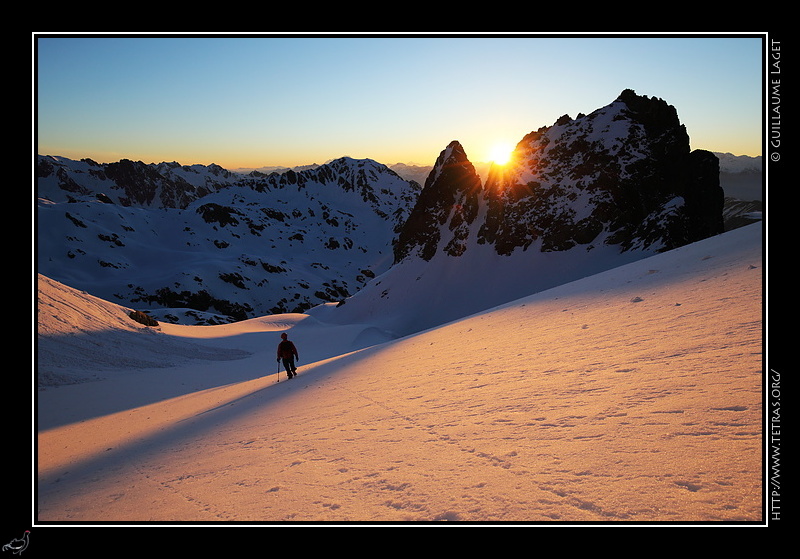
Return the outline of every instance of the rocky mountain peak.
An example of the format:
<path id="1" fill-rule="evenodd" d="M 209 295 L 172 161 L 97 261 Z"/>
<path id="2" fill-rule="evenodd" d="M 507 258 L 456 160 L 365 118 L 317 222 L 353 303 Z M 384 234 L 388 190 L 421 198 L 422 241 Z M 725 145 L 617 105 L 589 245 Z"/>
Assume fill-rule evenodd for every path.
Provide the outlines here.
<path id="1" fill-rule="evenodd" d="M 724 196 L 719 181 L 719 161 L 713 153 L 690 149 L 689 137 L 673 106 L 626 89 L 613 102 L 586 115 L 565 116 L 522 137 L 509 164 L 492 168 L 484 183 L 459 141 L 451 141 L 440 154 L 422 186 L 371 160 L 345 157 L 307 168 L 268 173 L 232 173 L 214 165 L 147 164 L 125 160 L 102 166 L 91 160 L 72 161 L 56 157 L 39 157 L 37 169 L 38 271 L 59 281 L 109 300 L 161 313 L 170 320 L 181 309 L 189 309 L 200 322 L 235 320 L 271 313 L 308 311 L 324 302 L 336 303 L 337 320 L 383 317 L 387 329 L 403 333 L 434 325 L 429 323 L 391 324 L 394 309 L 423 304 L 442 320 L 456 318 L 447 303 L 454 296 L 470 302 L 457 308 L 478 310 L 722 232 Z"/>
<path id="2" fill-rule="evenodd" d="M 709 152 L 690 151 L 688 135 L 674 108 L 659 99 L 640 96 L 626 89 L 611 103 L 587 115 L 563 116 L 552 125 L 533 131 L 520 140 L 509 164 L 492 167 L 483 185 L 459 142 L 451 142 L 441 153 L 394 245 L 395 264 L 334 310 L 324 309 L 324 320 L 344 323 L 367 322 L 403 336 L 606 270 L 721 232 L 723 195 L 719 182 L 717 158 Z M 426 310 L 418 315 L 406 312 L 409 306 Z"/>
<path id="3" fill-rule="evenodd" d="M 439 155 L 414 207 L 399 234 L 394 248 L 395 262 L 401 261 L 414 253 L 424 260 L 430 260 L 436 252 L 443 238 L 448 237 L 444 247 L 448 254 L 457 255 L 462 254 L 465 247 L 460 243 L 467 237 L 469 227 L 477 216 L 480 196 L 482 187 L 480 179 L 459 141 L 452 141 Z"/>
<path id="4" fill-rule="evenodd" d="M 589 250 L 600 244 L 616 245 L 622 250 L 645 249 L 666 250 L 721 232 L 723 198 L 716 157 L 708 151 L 690 151 L 689 137 L 674 107 L 659 99 L 639 95 L 626 89 L 611 104 L 574 119 L 565 114 L 551 126 L 532 131 L 518 143 L 510 164 L 492 169 L 483 188 L 459 142 L 452 142 L 442 153 L 395 247 L 396 262 L 414 253 L 429 261 L 439 249 L 454 257 L 466 252 L 470 236 L 475 243 L 492 245 L 499 255 L 508 255 L 517 250 L 562 251 L 582 246 Z M 481 222 L 470 228 L 478 215 L 483 215 Z"/>

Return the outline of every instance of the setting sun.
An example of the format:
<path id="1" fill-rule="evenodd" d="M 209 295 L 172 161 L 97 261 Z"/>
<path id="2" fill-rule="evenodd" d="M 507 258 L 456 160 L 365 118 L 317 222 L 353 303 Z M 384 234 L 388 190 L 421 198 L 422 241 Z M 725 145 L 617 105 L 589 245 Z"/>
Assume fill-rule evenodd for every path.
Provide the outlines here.
<path id="1" fill-rule="evenodd" d="M 491 161 L 499 165 L 504 165 L 509 161 L 514 148 L 513 145 L 506 143 L 498 143 L 492 147 L 489 156 Z"/>

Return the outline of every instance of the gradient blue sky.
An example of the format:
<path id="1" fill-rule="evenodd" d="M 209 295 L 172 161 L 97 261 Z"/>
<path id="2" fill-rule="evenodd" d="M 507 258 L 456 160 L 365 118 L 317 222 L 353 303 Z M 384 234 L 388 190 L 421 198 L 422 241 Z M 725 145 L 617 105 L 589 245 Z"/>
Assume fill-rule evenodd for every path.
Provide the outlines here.
<path id="1" fill-rule="evenodd" d="M 451 140 L 459 140 L 472 161 L 486 161 L 497 142 L 516 144 L 526 133 L 554 123 L 563 114 L 588 113 L 613 101 L 624 88 L 663 99 L 675 107 L 691 138 L 691 147 L 751 156 L 762 155 L 762 37 L 604 37 L 412 37 L 205 37 L 51 37 L 34 35 L 37 153 L 108 162 L 125 158 L 147 162 L 214 163 L 230 168 L 319 163 L 342 156 L 374 159 L 382 163 L 411 162 L 430 165 Z"/>

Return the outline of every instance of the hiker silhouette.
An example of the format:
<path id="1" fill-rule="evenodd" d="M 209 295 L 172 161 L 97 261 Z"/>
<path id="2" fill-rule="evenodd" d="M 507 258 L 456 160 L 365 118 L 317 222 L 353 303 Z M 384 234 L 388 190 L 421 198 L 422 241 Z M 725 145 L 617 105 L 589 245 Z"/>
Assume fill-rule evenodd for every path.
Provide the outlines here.
<path id="1" fill-rule="evenodd" d="M 277 351 L 277 361 L 282 361 L 289 379 L 293 378 L 297 374 L 295 361 L 299 359 L 297 349 L 292 341 L 288 340 L 288 336 L 285 332 L 281 334 L 282 341 L 278 344 Z"/>

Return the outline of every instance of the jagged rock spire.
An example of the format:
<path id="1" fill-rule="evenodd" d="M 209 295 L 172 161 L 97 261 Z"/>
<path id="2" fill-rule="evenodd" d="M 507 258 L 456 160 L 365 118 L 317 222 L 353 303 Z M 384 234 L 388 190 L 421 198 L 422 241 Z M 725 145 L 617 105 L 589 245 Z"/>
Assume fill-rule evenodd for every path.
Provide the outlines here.
<path id="1" fill-rule="evenodd" d="M 461 145 L 458 141 L 452 141 L 440 154 L 408 219 L 400 232 L 394 248 L 395 262 L 399 262 L 410 255 L 416 254 L 425 260 L 430 260 L 437 251 L 441 243 L 445 241 L 443 249 L 452 255 L 460 255 L 464 249 L 463 242 L 468 232 L 468 227 L 477 217 L 479 198 L 481 191 L 481 180 Z"/>

